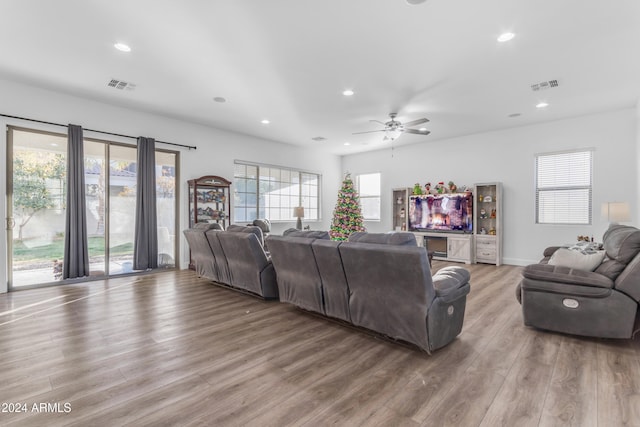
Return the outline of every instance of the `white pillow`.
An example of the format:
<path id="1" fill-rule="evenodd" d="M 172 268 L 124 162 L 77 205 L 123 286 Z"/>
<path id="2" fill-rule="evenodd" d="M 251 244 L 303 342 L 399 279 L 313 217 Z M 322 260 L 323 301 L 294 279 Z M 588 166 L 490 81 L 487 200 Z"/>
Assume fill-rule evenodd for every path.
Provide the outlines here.
<path id="1" fill-rule="evenodd" d="M 564 248 L 560 248 L 554 252 L 549 261 L 548 264 L 553 265 L 563 266 L 579 270 L 592 271 L 596 269 L 603 261 L 605 254 L 604 250 L 594 252 L 594 253 L 585 254 L 581 251 Z"/>

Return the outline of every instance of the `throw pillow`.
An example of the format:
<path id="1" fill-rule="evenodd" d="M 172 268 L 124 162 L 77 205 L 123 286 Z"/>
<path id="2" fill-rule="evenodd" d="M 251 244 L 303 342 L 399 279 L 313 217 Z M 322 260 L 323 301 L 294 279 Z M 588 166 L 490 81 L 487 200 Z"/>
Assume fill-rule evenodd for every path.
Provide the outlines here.
<path id="1" fill-rule="evenodd" d="M 573 250 L 565 248 L 558 248 L 551 257 L 548 264 L 562 266 L 579 270 L 592 271 L 596 269 L 602 262 L 605 255 L 605 251 L 596 251 L 592 253 L 584 253 L 578 250 Z"/>

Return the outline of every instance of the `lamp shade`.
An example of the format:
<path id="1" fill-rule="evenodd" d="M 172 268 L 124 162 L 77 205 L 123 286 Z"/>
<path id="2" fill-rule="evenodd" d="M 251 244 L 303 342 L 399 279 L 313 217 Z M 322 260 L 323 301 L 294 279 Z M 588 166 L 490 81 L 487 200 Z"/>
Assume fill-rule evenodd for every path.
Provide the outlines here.
<path id="1" fill-rule="evenodd" d="M 602 204 L 602 216 L 609 222 L 615 223 L 620 222 L 631 221 L 630 205 L 626 202 L 607 202 Z"/>
<path id="2" fill-rule="evenodd" d="M 294 207 L 293 214 L 294 217 L 297 218 L 303 218 L 304 216 L 304 207 Z"/>

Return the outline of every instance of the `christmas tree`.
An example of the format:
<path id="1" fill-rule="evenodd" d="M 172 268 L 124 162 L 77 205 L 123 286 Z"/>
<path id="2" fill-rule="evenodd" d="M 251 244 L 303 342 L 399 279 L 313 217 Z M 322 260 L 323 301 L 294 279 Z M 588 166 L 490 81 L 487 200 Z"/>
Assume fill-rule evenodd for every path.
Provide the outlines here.
<path id="1" fill-rule="evenodd" d="M 342 186 L 338 194 L 338 199 L 334 211 L 332 225 L 329 232 L 332 240 L 347 240 L 350 234 L 360 231 L 366 231 L 363 225 L 363 221 L 360 204 L 359 197 L 355 189 L 349 173 L 347 173 L 342 183 Z"/>

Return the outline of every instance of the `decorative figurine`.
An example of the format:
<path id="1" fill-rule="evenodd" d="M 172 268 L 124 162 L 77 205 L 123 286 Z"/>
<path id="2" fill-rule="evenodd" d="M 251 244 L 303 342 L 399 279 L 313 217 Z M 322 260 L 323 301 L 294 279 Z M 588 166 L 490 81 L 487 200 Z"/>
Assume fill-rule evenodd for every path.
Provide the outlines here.
<path id="1" fill-rule="evenodd" d="M 455 193 L 457 189 L 457 187 L 452 180 L 448 182 L 449 189 L 451 193 Z"/>
<path id="2" fill-rule="evenodd" d="M 415 195 L 421 195 L 422 193 L 422 189 L 419 183 L 414 184 L 413 193 Z"/>
<path id="3" fill-rule="evenodd" d="M 399 205 L 402 205 L 403 204 L 403 200 L 402 196 L 398 196 L 397 199 L 396 203 Z"/>
<path id="4" fill-rule="evenodd" d="M 429 182 L 428 181 L 425 185 L 425 194 L 430 194 L 431 190 L 431 183 Z"/>
<path id="5" fill-rule="evenodd" d="M 399 213 L 400 218 L 405 218 L 405 209 L 403 208 L 402 207 Z"/>
<path id="6" fill-rule="evenodd" d="M 480 218 L 482 219 L 486 219 L 487 217 L 486 211 L 485 209 L 481 209 L 480 212 Z"/>
<path id="7" fill-rule="evenodd" d="M 490 218 L 491 217 L 493 219 L 497 218 L 496 217 L 496 209 L 494 209 L 496 208 L 492 209 Z"/>

